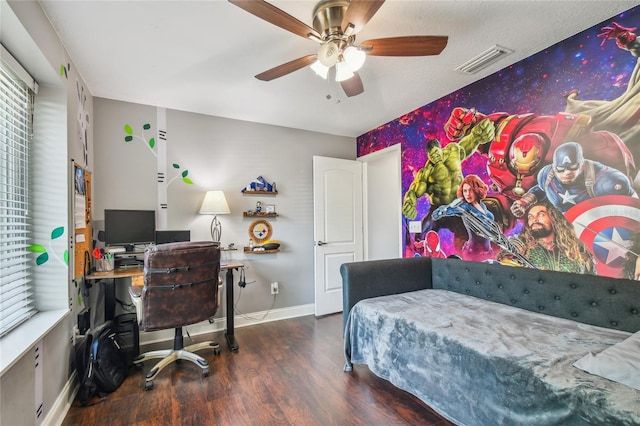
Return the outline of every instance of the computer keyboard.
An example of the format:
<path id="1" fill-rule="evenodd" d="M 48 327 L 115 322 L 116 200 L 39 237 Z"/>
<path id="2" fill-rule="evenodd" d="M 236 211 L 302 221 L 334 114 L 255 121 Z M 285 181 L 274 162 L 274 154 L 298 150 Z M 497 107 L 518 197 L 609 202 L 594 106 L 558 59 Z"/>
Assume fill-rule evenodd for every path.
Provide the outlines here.
<path id="1" fill-rule="evenodd" d="M 116 267 L 124 267 L 122 268 L 131 267 L 143 266 L 143 261 L 139 259 L 131 258 L 127 258 L 129 259 L 119 259 L 116 263 Z"/>

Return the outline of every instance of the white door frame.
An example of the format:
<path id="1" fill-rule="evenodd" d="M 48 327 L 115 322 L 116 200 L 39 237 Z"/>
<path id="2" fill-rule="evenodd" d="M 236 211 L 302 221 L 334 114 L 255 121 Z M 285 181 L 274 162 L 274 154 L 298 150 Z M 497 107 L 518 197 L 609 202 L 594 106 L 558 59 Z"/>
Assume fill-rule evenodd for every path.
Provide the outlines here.
<path id="1" fill-rule="evenodd" d="M 386 148 L 358 158 L 363 164 L 363 224 L 364 260 L 372 260 L 386 258 L 403 257 L 402 217 L 401 144 L 396 144 Z M 395 226 L 386 226 L 387 222 Z"/>

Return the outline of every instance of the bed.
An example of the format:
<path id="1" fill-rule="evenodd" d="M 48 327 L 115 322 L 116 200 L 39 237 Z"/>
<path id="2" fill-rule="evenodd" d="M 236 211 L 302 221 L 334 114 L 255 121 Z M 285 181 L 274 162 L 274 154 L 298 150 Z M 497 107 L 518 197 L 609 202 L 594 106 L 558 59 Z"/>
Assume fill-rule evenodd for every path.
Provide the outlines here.
<path id="1" fill-rule="evenodd" d="M 635 365 L 617 367 L 627 362 L 625 354 L 630 354 L 632 362 L 640 353 L 640 316 L 637 312 L 640 301 L 640 282 L 592 277 L 586 279 L 568 274 L 442 259 L 422 258 L 345 264 L 341 269 L 345 299 L 345 371 L 351 371 L 355 364 L 365 364 L 371 371 L 402 389 L 415 395 L 444 417 L 459 425 L 561 425 L 601 424 L 640 425 L 640 389 L 590 373 L 573 365 L 580 360 L 607 361 L 626 376 L 640 373 Z M 623 356 L 608 360 L 599 354 L 621 347 Z"/>

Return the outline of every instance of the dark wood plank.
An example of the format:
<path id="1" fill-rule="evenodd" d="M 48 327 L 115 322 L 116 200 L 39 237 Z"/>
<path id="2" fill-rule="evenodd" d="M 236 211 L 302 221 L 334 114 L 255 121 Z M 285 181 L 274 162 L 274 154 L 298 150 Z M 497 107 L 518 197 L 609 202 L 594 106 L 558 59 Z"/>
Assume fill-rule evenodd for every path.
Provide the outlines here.
<path id="1" fill-rule="evenodd" d="M 236 426 L 245 425 L 370 425 L 374 424 L 450 426 L 451 423 L 441 418 L 421 401 L 371 373 L 366 366 L 356 365 L 352 373 L 343 373 L 342 313 L 318 318 L 309 316 L 239 328 L 235 332 L 240 345 L 238 353 L 229 351 L 221 333 L 215 336 L 223 351 L 218 357 L 206 350 L 200 352 L 210 363 L 211 376 L 202 379 L 199 369 L 185 362 L 168 367 L 154 379 L 154 390 L 143 391 L 144 374 L 151 366 L 145 365 L 144 371 L 132 369 L 131 374 L 116 391 L 89 407 L 72 406 L 63 422 L 63 426 L 78 425 L 198 425 L 210 424 Z M 195 340 L 205 340 L 202 335 Z"/>

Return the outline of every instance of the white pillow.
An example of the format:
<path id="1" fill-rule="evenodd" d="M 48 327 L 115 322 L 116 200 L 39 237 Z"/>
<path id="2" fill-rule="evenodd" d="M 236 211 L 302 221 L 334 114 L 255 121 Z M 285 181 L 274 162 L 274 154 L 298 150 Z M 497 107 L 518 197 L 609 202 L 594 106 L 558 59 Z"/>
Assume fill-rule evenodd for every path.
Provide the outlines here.
<path id="1" fill-rule="evenodd" d="M 640 330 L 627 339 L 608 348 L 596 355 L 590 353 L 577 361 L 572 365 L 591 374 L 597 375 L 625 385 L 635 389 L 640 390 Z"/>

